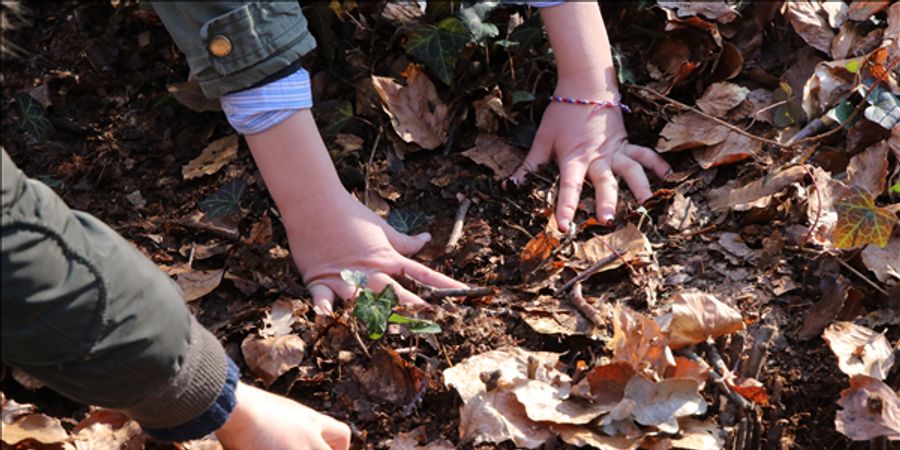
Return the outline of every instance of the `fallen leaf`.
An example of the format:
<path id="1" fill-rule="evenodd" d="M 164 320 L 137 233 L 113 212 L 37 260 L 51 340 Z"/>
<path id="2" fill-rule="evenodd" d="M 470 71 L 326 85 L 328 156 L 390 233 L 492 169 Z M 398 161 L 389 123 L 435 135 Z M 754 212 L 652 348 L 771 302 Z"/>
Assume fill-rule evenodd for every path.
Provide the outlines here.
<path id="1" fill-rule="evenodd" d="M 449 120 L 449 112 L 447 107 L 440 99 L 433 84 L 417 65 L 411 63 L 404 72 L 406 86 L 401 85 L 391 78 L 386 77 L 372 76 L 373 85 L 383 103 L 383 108 L 390 118 L 393 128 L 404 142 L 417 144 L 425 149 L 434 149 L 443 144 L 447 137 Z"/>
<path id="2" fill-rule="evenodd" d="M 588 371 L 580 382 L 572 387 L 572 395 L 587 399 L 597 404 L 606 406 L 610 410 L 618 404 L 624 397 L 624 391 L 627 384 L 637 373 L 627 361 L 618 361 L 607 364 L 596 366 Z"/>
<path id="3" fill-rule="evenodd" d="M 680 151 L 718 144 L 726 140 L 732 131 L 694 112 L 687 112 L 673 118 L 662 130 L 656 148 L 660 152 Z"/>
<path id="4" fill-rule="evenodd" d="M 481 131 L 488 133 L 492 133 L 496 132 L 499 126 L 498 117 L 515 124 L 517 122 L 507 114 L 503 104 L 500 88 L 495 86 L 493 90 L 486 96 L 482 99 L 473 102 L 473 108 L 475 112 L 475 119 L 476 127 Z"/>
<path id="5" fill-rule="evenodd" d="M 547 422 L 559 424 L 584 425 L 614 408 L 615 404 L 592 403 L 575 400 L 567 400 L 569 388 L 568 384 L 562 387 L 555 386 L 540 380 L 528 380 L 511 389 L 518 400 L 525 408 L 528 418 L 537 422 Z"/>
<path id="6" fill-rule="evenodd" d="M 880 380 L 863 375 L 858 375 L 851 378 L 849 388 L 843 390 L 837 403 L 844 408 L 836 413 L 835 426 L 837 430 L 855 441 L 863 441 L 885 436 L 892 441 L 900 440 L 900 396 L 890 387 Z"/>
<path id="7" fill-rule="evenodd" d="M 802 91 L 802 108 L 808 118 L 816 118 L 820 116 L 836 104 L 840 97 L 849 91 L 855 82 L 857 74 L 847 68 L 864 63 L 864 57 L 853 58 L 833 61 L 824 61 L 817 64 L 811 77 L 806 81 Z"/>
<path id="8" fill-rule="evenodd" d="M 863 263 L 869 270 L 873 272 L 878 280 L 883 283 L 887 283 L 891 279 L 900 280 L 900 238 L 894 237 L 889 241 L 887 246 L 883 247 L 873 244 L 868 244 L 861 253 L 861 258 Z"/>
<path id="9" fill-rule="evenodd" d="M 477 135 L 475 146 L 463 152 L 463 154 L 472 160 L 491 169 L 494 173 L 494 179 L 505 179 L 510 177 L 518 168 L 524 159 L 524 155 L 516 148 L 508 144 L 496 135 L 482 134 Z"/>
<path id="10" fill-rule="evenodd" d="M 871 146 L 866 150 L 852 158 L 847 168 L 848 179 L 850 186 L 857 186 L 864 189 L 874 197 L 878 196 L 884 191 L 888 172 L 888 146 L 887 141 L 883 141 L 878 144 Z"/>
<path id="11" fill-rule="evenodd" d="M 774 94 L 772 91 L 762 88 L 758 88 L 751 91 L 744 100 L 735 108 L 730 111 L 726 117 L 730 121 L 746 119 L 748 118 L 772 124 L 774 123 L 773 112 L 773 108 L 769 108 L 775 103 Z"/>
<path id="12" fill-rule="evenodd" d="M 296 367 L 304 360 L 306 343 L 298 335 L 294 334 L 292 326 L 296 321 L 295 312 L 304 307 L 300 300 L 278 299 L 272 306 L 263 319 L 263 325 L 259 330 L 258 334 L 250 334 L 246 336 L 241 345 L 242 354 L 248 366 L 268 386 L 286 372 Z"/>
<path id="13" fill-rule="evenodd" d="M 254 246 L 267 246 L 272 244 L 273 229 L 271 220 L 267 214 L 263 214 L 260 220 L 252 225 L 249 236 L 243 240 L 243 244 Z"/>
<path id="14" fill-rule="evenodd" d="M 693 152 L 694 159 L 698 162 L 703 169 L 708 169 L 719 166 L 731 164 L 744 160 L 760 153 L 763 143 L 742 134 L 729 130 L 724 140 L 706 148 L 696 148 Z"/>
<path id="15" fill-rule="evenodd" d="M 511 441 L 519 448 L 536 448 L 546 443 L 552 436 L 548 426 L 531 421 L 527 416 L 524 407 L 512 392 L 502 389 L 498 389 L 493 391 L 480 393 L 460 408 L 460 439 L 465 440 L 471 440 L 474 446 L 486 442 L 497 443 Z"/>
<path id="16" fill-rule="evenodd" d="M 144 434 L 138 423 L 118 411 L 103 409 L 94 409 L 82 420 L 76 425 L 70 438 L 76 450 L 105 450 L 109 449 L 132 450 L 142 450 L 149 437 Z"/>
<path id="17" fill-rule="evenodd" d="M 814 167 L 812 171 L 815 182 L 806 187 L 807 205 L 807 223 L 814 228 L 811 233 L 812 241 L 822 245 L 828 245 L 832 242 L 834 229 L 838 221 L 838 213 L 835 205 L 848 189 L 843 182 L 833 179 L 830 173 L 818 167 Z"/>
<path id="18" fill-rule="evenodd" d="M 597 433 L 586 427 L 570 425 L 552 425 L 551 430 L 559 435 L 562 440 L 568 444 L 580 447 L 588 447 L 600 450 L 637 450 L 640 444 L 640 437 L 631 438 L 623 436 L 609 436 Z"/>
<path id="19" fill-rule="evenodd" d="M 525 277 L 547 260 L 551 253 L 560 243 L 559 239 L 555 237 L 549 231 L 542 231 L 527 243 L 520 254 L 519 270 Z"/>
<path id="20" fill-rule="evenodd" d="M 842 276 L 836 279 L 823 279 L 822 298 L 812 306 L 806 314 L 802 325 L 798 333 L 798 338 L 802 340 L 807 340 L 819 336 L 822 332 L 831 322 L 835 320 L 842 309 L 848 295 L 849 288 Z"/>
<path id="21" fill-rule="evenodd" d="M 224 269 L 206 270 L 198 270 L 190 269 L 186 271 L 178 274 L 176 282 L 181 288 L 184 294 L 185 301 L 190 302 L 202 298 L 217 288 L 221 282 L 224 274 Z"/>
<path id="22" fill-rule="evenodd" d="M 224 450 L 221 444 L 217 439 L 213 433 L 203 438 L 179 443 L 186 450 Z"/>
<path id="23" fill-rule="evenodd" d="M 623 260 L 633 264 L 646 264 L 653 260 L 655 254 L 649 241 L 643 233 L 633 223 L 629 223 L 623 227 L 610 234 L 595 236 L 579 245 L 575 252 L 575 257 L 566 264 L 570 267 L 580 269 L 585 269 L 596 262 L 613 254 L 614 249 L 619 256 L 597 270 L 599 272 L 616 269 L 624 264 Z"/>
<path id="24" fill-rule="evenodd" d="M 681 356 L 675 356 L 675 365 L 669 368 L 669 371 L 666 378 L 690 378 L 698 381 L 702 390 L 709 377 L 710 367 L 692 359 Z"/>
<path id="25" fill-rule="evenodd" d="M 673 197 L 672 203 L 667 209 L 664 224 L 676 230 L 681 231 L 691 228 L 696 220 L 699 208 L 695 202 L 690 198 L 685 196 L 677 191 Z"/>
<path id="26" fill-rule="evenodd" d="M 549 334 L 569 336 L 578 335 L 587 336 L 599 340 L 609 336 L 604 330 L 599 328 L 588 319 L 566 300 L 544 295 L 522 306 L 523 310 L 521 314 L 522 319 L 535 331 L 542 334 Z M 603 312 L 609 312 L 611 317 L 611 313 L 605 304 L 594 305 Z"/>
<path id="27" fill-rule="evenodd" d="M 668 344 L 670 348 L 675 349 L 704 342 L 709 338 L 714 338 L 735 332 L 744 329 L 744 324 L 741 314 L 732 307 L 720 301 L 714 295 L 696 292 L 691 293 L 681 292 L 671 296 L 671 312 L 662 317 L 663 329 L 668 335 Z"/>
<path id="28" fill-rule="evenodd" d="M 887 27 L 884 32 L 884 39 L 882 43 L 882 47 L 887 48 L 891 53 L 891 57 L 894 58 L 900 57 L 900 3 L 893 3 L 888 10 Z"/>
<path id="29" fill-rule="evenodd" d="M 427 440 L 426 426 L 422 425 L 406 433 L 402 432 L 398 433 L 391 441 L 390 446 L 388 450 L 452 450 L 456 448 L 452 443 L 444 439 L 436 440 L 424 445 L 421 444 Z"/>
<path id="30" fill-rule="evenodd" d="M 205 147 L 199 156 L 182 167 L 182 172 L 183 178 L 187 180 L 206 175 L 214 174 L 227 164 L 237 157 L 239 139 L 237 134 L 232 134 L 216 140 Z"/>
<path id="31" fill-rule="evenodd" d="M 417 2 L 386 2 L 381 14 L 385 19 L 398 21 L 402 23 L 415 23 L 420 18 L 425 15 L 425 5 Z"/>
<path id="32" fill-rule="evenodd" d="M 876 206 L 871 196 L 864 189 L 854 186 L 842 197 L 836 202 L 835 207 L 838 217 L 834 233 L 834 244 L 836 248 L 852 248 L 868 244 L 874 244 L 880 247 L 886 247 L 894 226 L 897 221 L 895 215 L 885 208 L 880 208 Z"/>
<path id="33" fill-rule="evenodd" d="M 856 57 L 864 55 L 876 49 L 883 40 L 883 30 L 879 28 L 874 29 L 865 34 L 867 29 L 864 25 L 848 21 L 843 24 L 832 42 L 831 53 L 833 60 L 839 60 L 851 57 Z"/>
<path id="34" fill-rule="evenodd" d="M 746 399 L 756 404 L 763 406 L 768 406 L 768 395 L 764 385 L 757 380 L 752 378 L 746 378 L 736 384 L 729 381 L 728 384 L 731 389 Z"/>
<path id="35" fill-rule="evenodd" d="M 658 382 L 654 382 L 640 376 L 635 376 L 629 382 L 625 389 L 625 399 L 633 400 L 635 404 L 632 414 L 636 422 L 643 425 L 654 426 L 663 432 L 675 434 L 679 429 L 678 418 L 694 415 L 704 414 L 707 408 L 707 404 L 699 392 L 699 384 L 696 380 L 688 378 L 669 378 Z"/>
<path id="36" fill-rule="evenodd" d="M 848 19 L 855 21 L 866 21 L 873 15 L 888 7 L 892 3 L 888 0 L 865 1 L 855 0 L 849 5 L 848 14 Z"/>
<path id="37" fill-rule="evenodd" d="M 828 15 L 825 9 L 819 2 L 807 0 L 784 2 L 784 10 L 785 16 L 790 22 L 797 34 L 801 36 L 806 43 L 819 50 L 827 54 L 830 54 L 831 43 L 835 35 L 831 25 L 828 20 Z"/>
<path id="38" fill-rule="evenodd" d="M 656 321 L 621 304 L 617 304 L 614 310 L 614 333 L 610 346 L 613 351 L 614 361 L 625 361 L 640 373 L 650 373 L 659 376 L 665 373 L 666 367 L 674 364 L 674 359 L 667 343 L 667 338 L 663 333 Z"/>
<path id="39" fill-rule="evenodd" d="M 719 234 L 718 244 L 729 253 L 739 258 L 746 260 L 752 259 L 755 254 L 753 250 L 749 248 L 738 233 L 728 232 L 723 232 Z"/>
<path id="40" fill-rule="evenodd" d="M 725 447 L 724 431 L 717 425 L 713 419 L 708 419 L 704 421 L 688 418 L 679 420 L 679 424 L 681 428 L 678 438 L 670 437 L 663 438 L 652 445 L 646 446 L 646 450 L 666 450 L 675 449 L 698 450 L 719 450 Z"/>
<path id="41" fill-rule="evenodd" d="M 865 375 L 882 380 L 886 379 L 894 362 L 894 351 L 889 341 L 883 333 L 877 333 L 873 330 L 866 327 L 849 322 L 836 322 L 829 326 L 822 335 L 838 359 L 838 365 L 841 371 L 850 376 Z"/>
<path id="42" fill-rule="evenodd" d="M 560 354 L 549 352 L 532 352 L 516 347 L 510 347 L 483 353 L 470 357 L 443 371 L 445 385 L 456 389 L 464 403 L 482 393 L 486 392 L 485 384 L 479 377 L 482 372 L 490 372 L 499 371 L 498 385 L 511 386 L 523 382 L 528 379 L 528 361 L 530 357 L 539 362 L 539 367 L 536 373 L 536 378 L 548 381 L 553 380 L 548 375 L 548 370 L 556 365 Z M 555 374 L 559 372 L 554 369 L 551 373 Z"/>
<path id="43" fill-rule="evenodd" d="M 352 372 L 360 384 L 362 389 L 372 400 L 400 407 L 414 404 L 422 396 L 427 385 L 424 373 L 415 366 L 406 361 L 395 351 L 389 348 L 385 348 L 373 354 L 370 363 L 365 367 L 355 367 Z"/>
<path id="44" fill-rule="evenodd" d="M 21 442 L 28 440 L 32 440 L 42 444 L 57 445 L 67 442 L 68 434 L 59 420 L 40 413 L 36 413 L 34 405 L 20 404 L 8 398 L 0 391 L 0 401 L 2 401 L 2 427 L 0 427 L 0 439 L 4 443 L 14 447 Z"/>
<path id="45" fill-rule="evenodd" d="M 683 17 L 695 15 L 701 15 L 705 17 L 716 21 L 720 23 L 729 23 L 738 17 L 738 13 L 734 6 L 726 3 L 710 2 L 682 1 L 672 1 L 667 0 L 663 1 L 657 1 L 657 5 L 661 7 L 676 10 L 678 17 Z"/>
<path id="46" fill-rule="evenodd" d="M 743 102 L 749 94 L 750 90 L 746 88 L 730 82 L 718 82 L 710 85 L 706 90 L 701 98 L 696 101 L 697 106 L 706 113 L 718 117 L 722 117 Z"/>

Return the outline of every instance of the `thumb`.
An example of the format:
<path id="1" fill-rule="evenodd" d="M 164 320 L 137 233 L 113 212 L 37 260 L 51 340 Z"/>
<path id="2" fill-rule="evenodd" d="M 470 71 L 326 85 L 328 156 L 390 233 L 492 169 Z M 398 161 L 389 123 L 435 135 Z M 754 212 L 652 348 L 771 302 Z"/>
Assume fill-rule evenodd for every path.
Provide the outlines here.
<path id="1" fill-rule="evenodd" d="M 405 256 L 409 256 L 413 255 L 422 249 L 426 243 L 430 241 L 431 237 L 430 233 L 422 233 L 412 236 L 392 230 L 391 232 L 387 233 L 388 240 L 397 252 Z"/>

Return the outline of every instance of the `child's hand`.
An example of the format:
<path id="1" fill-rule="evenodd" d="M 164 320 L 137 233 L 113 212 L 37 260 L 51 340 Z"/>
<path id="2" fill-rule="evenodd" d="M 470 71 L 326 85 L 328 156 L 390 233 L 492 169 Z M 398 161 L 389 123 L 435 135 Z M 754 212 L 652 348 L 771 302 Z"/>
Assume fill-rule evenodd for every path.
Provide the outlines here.
<path id="1" fill-rule="evenodd" d="M 336 297 L 346 299 L 354 296 L 354 288 L 341 279 L 340 273 L 343 269 L 356 270 L 366 273 L 371 288 L 378 291 L 391 282 L 401 304 L 425 304 L 423 300 L 391 279 L 392 275 L 404 274 L 424 284 L 439 288 L 464 288 L 468 286 L 406 257 L 416 253 L 431 239 L 427 233 L 411 236 L 398 232 L 381 218 L 348 194 L 344 192 L 327 199 L 327 213 L 315 218 L 308 218 L 295 224 L 286 221 L 286 229 L 293 258 L 310 292 L 315 306 L 320 312 L 330 313 Z"/>
<path id="2" fill-rule="evenodd" d="M 526 173 L 549 161 L 553 156 L 560 167 L 560 186 L 557 201 L 556 217 L 560 230 L 566 232 L 575 214 L 585 176 L 592 182 L 595 191 L 597 217 L 602 224 L 613 220 L 618 194 L 617 176 L 624 178 L 637 200 L 642 202 L 652 195 L 644 167 L 651 170 L 661 178 L 671 169 L 668 163 L 650 148 L 629 144 L 621 111 L 612 109 L 599 109 L 595 111 L 593 106 L 557 103 L 551 103 L 545 112 L 531 149 L 522 166 L 512 177 L 520 183 Z M 571 90 L 558 87 L 557 92 Z"/>

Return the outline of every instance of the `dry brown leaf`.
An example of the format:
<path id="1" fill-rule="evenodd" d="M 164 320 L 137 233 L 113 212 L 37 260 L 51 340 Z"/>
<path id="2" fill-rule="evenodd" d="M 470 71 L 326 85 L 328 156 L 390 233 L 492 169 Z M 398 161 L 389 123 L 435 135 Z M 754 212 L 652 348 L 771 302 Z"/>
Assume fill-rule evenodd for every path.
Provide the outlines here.
<path id="1" fill-rule="evenodd" d="M 698 450 L 719 450 L 725 447 L 724 431 L 711 419 L 704 421 L 688 418 L 678 420 L 681 428 L 678 438 L 670 438 L 668 437 L 657 440 L 650 445 L 645 440 L 644 445 L 647 450 L 666 450 L 675 449 Z"/>
<path id="2" fill-rule="evenodd" d="M 824 61 L 817 64 L 812 75 L 806 82 L 803 88 L 802 101 L 802 107 L 807 117 L 816 119 L 837 103 L 838 99 L 851 89 L 856 79 L 856 74 L 851 72 L 847 68 L 848 64 L 855 63 L 864 64 L 864 57 L 860 57 L 831 61 Z"/>
<path id="3" fill-rule="evenodd" d="M 744 160 L 760 153 L 763 144 L 759 141 L 748 137 L 742 134 L 729 130 L 724 140 L 714 145 L 704 148 L 694 148 L 693 155 L 696 161 L 705 169 L 731 164 Z"/>
<path id="4" fill-rule="evenodd" d="M 575 400 L 567 400 L 570 386 L 566 383 L 561 386 L 555 386 L 543 381 L 535 380 L 528 380 L 511 389 L 520 403 L 524 405 L 528 418 L 534 421 L 561 424 L 581 425 L 586 424 L 603 414 L 611 410 L 616 404 L 589 403 Z"/>
<path id="5" fill-rule="evenodd" d="M 354 376 L 360 384 L 362 390 L 372 399 L 380 403 L 389 403 L 395 406 L 406 406 L 422 395 L 422 391 L 426 388 L 424 372 L 405 360 L 395 351 L 389 348 L 385 348 L 373 355 L 371 362 L 365 368 L 357 366 L 352 369 Z"/>
<path id="6" fill-rule="evenodd" d="M 652 261 L 655 254 L 646 236 L 632 222 L 610 234 L 596 236 L 582 243 L 576 250 L 574 258 L 568 262 L 567 266 L 578 269 L 585 269 L 596 262 L 609 256 L 615 250 L 621 258 L 617 257 L 596 271 L 600 272 L 614 269 L 623 265 L 623 259 L 631 264 L 643 265 Z"/>
<path id="7" fill-rule="evenodd" d="M 424 5 L 417 2 L 386 2 L 383 10 L 381 13 L 382 17 L 389 20 L 394 20 L 403 23 L 415 23 L 420 18 L 425 15 L 425 10 Z"/>
<path id="8" fill-rule="evenodd" d="M 668 335 L 668 344 L 670 348 L 676 349 L 706 341 L 710 337 L 714 338 L 735 332 L 743 329 L 744 325 L 740 312 L 710 294 L 695 292 L 691 293 L 683 292 L 672 295 L 672 311 L 660 319 L 664 323 L 663 328 Z"/>
<path id="9" fill-rule="evenodd" d="M 768 108 L 775 103 L 773 92 L 763 88 L 758 88 L 753 90 L 748 94 L 746 99 L 729 113 L 725 118 L 731 121 L 746 119 L 748 118 L 773 124 L 773 108 Z"/>
<path id="10" fill-rule="evenodd" d="M 864 55 L 872 51 L 879 46 L 883 39 L 883 30 L 879 28 L 874 29 L 865 34 L 866 27 L 853 22 L 845 22 L 839 30 L 832 43 L 831 51 L 832 59 L 837 60 Z"/>
<path id="11" fill-rule="evenodd" d="M 596 366 L 586 373 L 584 378 L 572 388 L 572 395 L 587 399 L 599 405 L 605 405 L 612 409 L 623 399 L 625 386 L 636 373 L 629 362 L 618 361 L 612 363 Z"/>
<path id="12" fill-rule="evenodd" d="M 552 437 L 547 425 L 533 422 L 526 415 L 524 406 L 518 401 L 513 393 L 505 389 L 496 389 L 489 392 L 483 392 L 472 399 L 460 408 L 460 439 L 465 440 L 471 440 L 474 445 L 486 442 L 497 443 L 512 441 L 517 447 L 530 449 L 539 447 Z"/>
<path id="13" fill-rule="evenodd" d="M 45 383 L 24 371 L 12 366 L 11 371 L 12 378 L 28 391 L 35 391 L 46 386 Z"/>
<path id="14" fill-rule="evenodd" d="M 849 388 L 843 390 L 837 403 L 844 408 L 836 413 L 835 426 L 837 430 L 853 440 L 860 441 L 873 439 L 881 436 L 885 436 L 892 441 L 900 440 L 900 396 L 883 382 L 877 379 L 863 375 L 858 375 L 851 378 L 851 384 Z"/>
<path id="15" fill-rule="evenodd" d="M 635 376 L 629 382 L 625 389 L 625 399 L 629 399 L 635 402 L 632 414 L 636 422 L 643 425 L 656 426 L 660 431 L 673 434 L 678 432 L 679 428 L 678 419 L 686 416 L 704 414 L 707 408 L 707 404 L 699 392 L 700 385 L 697 380 L 689 378 L 670 378 L 657 382 L 651 381 L 641 376 Z"/>
<path id="16" fill-rule="evenodd" d="M 819 2 L 806 0 L 798 1 L 785 2 L 783 7 L 785 15 L 797 33 L 807 44 L 829 55 L 832 40 L 836 36 L 828 19 L 828 13 Z"/>
<path id="17" fill-rule="evenodd" d="M 208 270 L 199 270 L 189 269 L 189 270 L 179 273 L 176 281 L 184 293 L 185 302 L 190 302 L 201 298 L 210 293 L 218 287 L 222 280 L 224 273 L 224 269 Z"/>
<path id="18" fill-rule="evenodd" d="M 718 244 L 729 253 L 739 258 L 746 260 L 752 259 L 755 254 L 753 250 L 749 248 L 738 233 L 728 232 L 723 232 L 719 234 Z"/>
<path id="19" fill-rule="evenodd" d="M 77 424 L 70 439 L 77 450 L 107 450 L 111 449 L 124 450 L 142 450 L 149 437 L 144 434 L 138 423 L 118 411 L 103 409 L 94 409 L 90 414 Z"/>
<path id="20" fill-rule="evenodd" d="M 863 1 L 861 0 L 855 0 L 849 5 L 848 14 L 848 19 L 855 21 L 867 21 L 872 15 L 876 14 L 890 5 L 891 1 L 889 0 Z"/>
<path id="21" fill-rule="evenodd" d="M 610 346 L 613 351 L 615 361 L 623 361 L 628 363 L 639 372 L 661 377 L 665 373 L 666 367 L 674 364 L 674 359 L 667 343 L 667 338 L 663 333 L 656 321 L 621 304 L 617 304 L 614 311 L 614 334 Z"/>
<path id="22" fill-rule="evenodd" d="M 204 148 L 200 155 L 182 167 L 182 174 L 184 179 L 191 179 L 206 175 L 210 175 L 215 173 L 237 157 L 239 139 L 237 134 L 233 134 L 216 140 L 212 142 Z"/>
<path id="23" fill-rule="evenodd" d="M 714 145 L 724 141 L 728 137 L 730 130 L 694 112 L 687 112 L 673 118 L 662 130 L 656 148 L 661 153 L 673 151 L 679 151 Z"/>
<path id="24" fill-rule="evenodd" d="M 825 328 L 835 319 L 842 309 L 849 293 L 849 288 L 846 281 L 842 276 L 835 279 L 827 279 L 823 280 L 822 297 L 818 302 L 814 304 L 806 314 L 802 325 L 798 333 L 798 337 L 802 340 L 808 340 L 820 335 Z"/>
<path id="25" fill-rule="evenodd" d="M 710 85 L 706 90 L 701 98 L 696 101 L 697 106 L 706 113 L 718 117 L 723 117 L 730 111 L 742 103 L 750 93 L 749 89 L 730 82 L 718 82 Z"/>
<path id="26" fill-rule="evenodd" d="M 348 154 L 354 152 L 363 148 L 364 140 L 363 138 L 352 134 L 344 133 L 339 133 L 335 136 L 334 143 L 340 147 L 340 154 Z"/>
<path id="27" fill-rule="evenodd" d="M 390 446 L 388 450 L 454 450 L 456 447 L 450 442 L 444 439 L 436 440 L 424 445 L 422 444 L 427 440 L 426 426 L 422 425 L 414 429 L 407 433 L 402 432 L 398 433 L 391 441 Z"/>
<path id="28" fill-rule="evenodd" d="M 883 333 L 877 333 L 873 330 L 866 327 L 849 322 L 836 322 L 831 325 L 823 332 L 822 336 L 838 358 L 838 365 L 841 371 L 850 376 L 865 375 L 882 380 L 886 379 L 894 362 L 894 351 L 889 341 Z"/>
<path id="29" fill-rule="evenodd" d="M 549 334 L 569 336 L 576 335 L 588 336 L 599 341 L 609 335 L 604 330 L 599 328 L 578 311 L 569 301 L 546 295 L 539 297 L 534 301 L 522 306 L 523 310 L 520 317 L 535 331 L 542 334 Z M 611 311 L 605 303 L 593 305 L 603 313 L 608 312 L 611 321 Z"/>
<path id="30" fill-rule="evenodd" d="M 887 27 L 884 32 L 884 39 L 881 46 L 887 48 L 890 53 L 892 58 L 900 57 L 900 3 L 893 3 L 888 10 Z"/>
<path id="31" fill-rule="evenodd" d="M 406 87 L 387 77 L 372 76 L 373 85 L 383 103 L 383 108 L 390 118 L 393 128 L 404 142 L 417 144 L 425 149 L 434 149 L 443 144 L 447 137 L 449 120 L 449 110 L 437 95 L 436 89 L 425 73 L 416 64 L 410 64 L 404 72 Z"/>
<path id="32" fill-rule="evenodd" d="M 499 87 L 495 86 L 493 90 L 486 96 L 482 99 L 473 102 L 473 107 L 475 111 L 475 119 L 476 127 L 481 131 L 488 133 L 495 133 L 499 126 L 498 117 L 515 124 L 517 122 L 507 114 L 502 101 L 502 94 Z"/>
<path id="33" fill-rule="evenodd" d="M 184 450 L 224 450 L 221 444 L 217 439 L 214 434 L 212 434 L 201 439 L 188 441 L 180 443 Z"/>
<path id="34" fill-rule="evenodd" d="M 692 359 L 680 356 L 675 356 L 675 365 L 670 368 L 666 378 L 689 378 L 697 380 L 702 390 L 705 384 L 708 379 L 711 368 L 708 366 Z"/>
<path id="35" fill-rule="evenodd" d="M 529 357 L 536 359 L 539 363 L 539 367 L 536 373 L 536 378 L 551 382 L 553 378 L 547 375 L 559 373 L 554 369 L 548 372 L 558 362 L 559 354 L 548 352 L 533 352 L 515 347 L 509 347 L 472 356 L 443 371 L 445 385 L 456 389 L 464 403 L 486 391 L 484 383 L 479 377 L 482 372 L 489 372 L 500 371 L 498 385 L 510 386 L 523 382 L 528 379 L 528 361 Z"/>
<path id="36" fill-rule="evenodd" d="M 267 386 L 272 384 L 276 379 L 302 362 L 305 355 L 305 342 L 297 335 L 261 338 L 251 334 L 244 339 L 241 345 L 242 354 L 248 366 Z"/>
<path id="37" fill-rule="evenodd" d="M 862 262 L 869 270 L 873 272 L 878 280 L 883 283 L 888 283 L 889 280 L 893 279 L 895 283 L 900 281 L 900 237 L 895 236 L 890 239 L 887 246 L 883 248 L 871 243 L 865 247 L 861 253 Z"/>
<path id="38" fill-rule="evenodd" d="M 676 230 L 681 231 L 691 228 L 696 220 L 699 208 L 691 198 L 685 196 L 677 191 L 673 197 L 672 203 L 667 210 L 664 224 Z"/>
<path id="39" fill-rule="evenodd" d="M 587 427 L 571 425 L 552 425 L 551 430 L 559 436 L 566 443 L 579 447 L 587 447 L 600 450 L 636 450 L 640 444 L 640 437 L 610 436 L 596 433 Z"/>
<path id="40" fill-rule="evenodd" d="M 738 13 L 734 6 L 726 3 L 714 2 L 680 1 L 661 0 L 657 1 L 657 5 L 664 8 L 676 10 L 678 17 L 683 17 L 697 15 L 701 15 L 709 19 L 715 20 L 722 24 L 731 22 L 738 17 Z"/>
<path id="41" fill-rule="evenodd" d="M 768 395 L 764 385 L 756 379 L 750 378 L 746 378 L 736 384 L 730 381 L 727 382 L 731 389 L 746 399 L 756 404 L 763 406 L 768 406 Z"/>
<path id="42" fill-rule="evenodd" d="M 813 174 L 816 182 L 807 187 L 807 221 L 810 226 L 816 225 L 811 236 L 811 240 L 821 245 L 832 245 L 832 235 L 838 220 L 838 215 L 835 204 L 846 194 L 847 187 L 843 182 L 833 179 L 830 173 L 818 167 L 813 167 Z"/>
<path id="43" fill-rule="evenodd" d="M 25 440 L 33 440 L 43 444 L 63 444 L 68 438 L 68 434 L 59 420 L 40 413 L 36 413 L 34 405 L 20 404 L 8 398 L 0 391 L 0 401 L 2 401 L 2 427 L 0 427 L 0 440 L 7 445 L 13 446 Z"/>
<path id="44" fill-rule="evenodd" d="M 495 135 L 486 134 L 482 133 L 477 136 L 475 146 L 463 152 L 463 154 L 472 160 L 491 169 L 494 173 L 494 179 L 505 179 L 511 176 L 518 168 L 524 159 L 525 155 L 516 148 L 506 143 L 502 139 Z"/>
<path id="45" fill-rule="evenodd" d="M 850 186 L 858 186 L 869 192 L 873 198 L 878 197 L 884 190 L 888 172 L 888 144 L 886 140 L 872 146 L 851 158 L 850 162 L 847 168 L 848 180 Z"/>

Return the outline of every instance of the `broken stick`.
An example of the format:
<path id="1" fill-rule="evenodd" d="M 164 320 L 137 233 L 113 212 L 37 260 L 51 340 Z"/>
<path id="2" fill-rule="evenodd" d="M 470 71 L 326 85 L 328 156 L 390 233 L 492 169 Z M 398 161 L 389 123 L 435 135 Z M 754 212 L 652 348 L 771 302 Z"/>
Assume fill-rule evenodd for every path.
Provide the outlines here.
<path id="1" fill-rule="evenodd" d="M 450 234 L 448 241 L 445 247 L 445 252 L 449 253 L 455 248 L 462 236 L 464 222 L 466 217 L 467 212 L 472 202 L 467 198 L 460 196 L 462 197 L 461 202 L 456 214 L 453 227 Z"/>
<path id="2" fill-rule="evenodd" d="M 429 300 L 450 297 L 464 297 L 468 298 L 473 297 L 483 297 L 497 294 L 496 293 L 496 289 L 492 287 L 460 288 L 462 289 L 441 289 L 428 287 L 421 295 L 422 299 Z"/>
<path id="3" fill-rule="evenodd" d="M 582 292 L 582 286 L 580 282 L 574 284 L 570 298 L 571 304 L 596 326 L 600 328 L 606 328 L 608 324 L 606 319 L 602 313 L 585 299 Z"/>
<path id="4" fill-rule="evenodd" d="M 613 253 L 605 257 L 598 260 L 585 270 L 574 277 L 567 282 L 557 291 L 557 295 L 561 294 L 565 292 L 574 285 L 585 280 L 618 257 L 619 252 L 613 249 Z"/>

